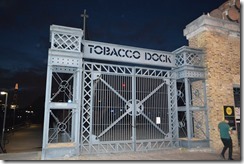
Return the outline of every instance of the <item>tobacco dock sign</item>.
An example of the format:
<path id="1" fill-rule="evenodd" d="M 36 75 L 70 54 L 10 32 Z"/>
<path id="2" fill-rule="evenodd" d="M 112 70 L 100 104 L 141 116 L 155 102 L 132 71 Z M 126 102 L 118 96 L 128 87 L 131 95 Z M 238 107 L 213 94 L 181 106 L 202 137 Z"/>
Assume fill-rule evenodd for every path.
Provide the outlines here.
<path id="1" fill-rule="evenodd" d="M 125 46 L 113 44 L 91 41 L 84 40 L 82 42 L 84 46 L 84 58 L 91 59 L 107 60 L 110 61 L 133 63 L 138 64 L 142 64 L 158 66 L 171 67 L 175 67 L 175 57 L 173 53 L 169 52 L 155 50 Z"/>

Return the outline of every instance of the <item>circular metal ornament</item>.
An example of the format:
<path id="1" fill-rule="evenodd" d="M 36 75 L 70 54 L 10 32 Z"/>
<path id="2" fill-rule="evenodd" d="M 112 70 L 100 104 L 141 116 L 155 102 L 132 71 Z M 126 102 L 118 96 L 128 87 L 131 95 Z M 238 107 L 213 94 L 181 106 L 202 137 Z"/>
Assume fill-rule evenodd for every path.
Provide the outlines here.
<path id="1" fill-rule="evenodd" d="M 144 107 L 140 100 L 136 100 L 135 103 L 136 103 L 135 106 L 136 110 L 135 111 L 135 115 L 137 116 L 141 115 L 144 110 Z M 130 112 L 128 114 L 132 116 L 133 105 L 132 100 L 129 100 L 125 105 L 125 110 L 128 111 Z"/>

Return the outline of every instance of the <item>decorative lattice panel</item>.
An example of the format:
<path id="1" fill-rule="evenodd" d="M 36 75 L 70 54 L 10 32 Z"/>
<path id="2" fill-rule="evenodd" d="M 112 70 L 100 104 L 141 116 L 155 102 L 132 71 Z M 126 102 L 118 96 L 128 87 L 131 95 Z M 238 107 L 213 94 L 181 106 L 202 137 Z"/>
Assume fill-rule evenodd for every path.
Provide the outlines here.
<path id="1" fill-rule="evenodd" d="M 50 27 L 51 31 L 51 49 L 62 50 L 68 51 L 81 52 L 81 43 L 82 31 L 78 29 L 65 27 L 61 26 L 54 25 Z"/>
<path id="2" fill-rule="evenodd" d="M 193 66 L 202 67 L 203 65 L 203 54 L 204 54 L 202 50 L 198 49 L 189 48 L 189 47 L 184 46 L 174 51 L 174 53 L 176 56 L 175 61 L 176 59 L 176 65 L 177 67 L 186 66 Z"/>

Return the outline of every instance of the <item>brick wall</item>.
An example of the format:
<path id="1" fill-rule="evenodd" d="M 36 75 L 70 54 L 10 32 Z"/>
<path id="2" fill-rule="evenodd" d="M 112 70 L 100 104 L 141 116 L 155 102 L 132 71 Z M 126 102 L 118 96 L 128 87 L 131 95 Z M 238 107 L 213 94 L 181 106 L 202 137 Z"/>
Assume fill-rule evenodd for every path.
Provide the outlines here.
<path id="1" fill-rule="evenodd" d="M 238 35 L 238 30 L 236 30 L 236 23 L 234 23 L 234 29 L 237 35 L 230 35 L 230 31 L 233 32 L 232 26 L 229 26 L 229 21 L 225 29 L 222 29 L 223 25 L 223 20 L 213 19 L 211 17 L 211 23 L 215 21 L 214 23 L 222 25 L 214 28 L 210 27 L 206 27 L 206 23 L 202 24 L 198 22 L 201 21 L 198 19 L 197 25 L 193 23 L 190 24 L 191 27 L 196 27 L 195 29 L 185 32 L 185 34 L 188 38 L 189 46 L 195 48 L 200 48 L 205 50 L 205 54 L 204 65 L 206 68 L 206 85 L 208 110 L 210 139 L 210 146 L 217 151 L 221 150 L 223 146 L 219 136 L 218 127 L 218 123 L 223 120 L 223 105 L 229 105 L 234 106 L 234 102 L 233 87 L 234 84 L 240 85 L 240 38 Z M 238 146 L 237 134 L 236 130 L 234 135 L 232 135 L 233 143 L 234 147 L 234 151 L 238 151 L 239 147 Z M 202 20 L 204 21 L 209 18 L 206 17 Z M 204 27 L 204 30 L 198 30 L 202 27 Z"/>

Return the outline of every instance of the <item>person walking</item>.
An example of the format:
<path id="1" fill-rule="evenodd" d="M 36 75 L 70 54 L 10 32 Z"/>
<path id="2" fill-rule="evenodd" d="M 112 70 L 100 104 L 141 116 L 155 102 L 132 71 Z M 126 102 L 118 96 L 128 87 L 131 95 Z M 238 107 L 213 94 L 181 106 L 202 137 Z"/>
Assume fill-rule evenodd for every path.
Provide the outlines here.
<path id="1" fill-rule="evenodd" d="M 229 155 L 228 160 L 233 160 L 232 155 L 232 151 L 233 147 L 232 144 L 232 140 L 230 134 L 232 134 L 232 129 L 229 125 L 229 120 L 225 119 L 226 120 L 222 121 L 218 124 L 218 128 L 220 133 L 220 137 L 222 142 L 224 146 L 221 153 L 221 155 L 225 160 L 225 153 L 228 148 L 229 150 Z"/>

